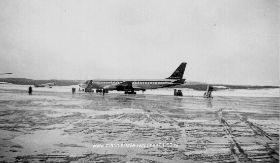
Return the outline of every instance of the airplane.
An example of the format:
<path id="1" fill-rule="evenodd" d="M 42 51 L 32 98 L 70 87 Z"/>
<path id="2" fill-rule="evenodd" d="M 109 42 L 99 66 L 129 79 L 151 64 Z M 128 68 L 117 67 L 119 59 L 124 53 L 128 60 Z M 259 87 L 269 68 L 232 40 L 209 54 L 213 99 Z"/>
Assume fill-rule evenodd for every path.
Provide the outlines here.
<path id="1" fill-rule="evenodd" d="M 38 84 L 34 84 L 35 87 L 47 87 L 52 88 L 53 85 L 54 87 L 55 83 L 53 81 L 52 83 Z"/>
<path id="2" fill-rule="evenodd" d="M 136 94 L 135 90 L 136 91 L 144 91 L 148 89 L 153 89 L 169 87 L 183 84 L 185 83 L 185 79 L 183 79 L 184 72 L 187 64 L 188 63 L 184 62 L 179 65 L 179 66 L 170 77 L 164 79 L 160 79 L 140 80 L 88 80 L 84 83 L 78 85 L 82 88 L 87 92 L 91 92 L 93 88 L 97 90 L 95 91 L 98 92 L 108 93 L 108 91 L 116 90 L 117 91 L 124 91 L 125 94 Z"/>

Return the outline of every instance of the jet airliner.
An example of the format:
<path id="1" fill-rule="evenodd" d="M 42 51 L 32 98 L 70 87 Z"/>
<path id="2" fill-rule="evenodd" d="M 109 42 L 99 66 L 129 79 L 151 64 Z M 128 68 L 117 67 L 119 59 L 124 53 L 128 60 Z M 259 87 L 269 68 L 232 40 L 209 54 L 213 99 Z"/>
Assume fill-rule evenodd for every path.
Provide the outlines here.
<path id="1" fill-rule="evenodd" d="M 183 79 L 183 77 L 185 69 L 187 63 L 183 62 L 179 66 L 170 77 L 163 79 L 159 79 L 139 80 L 89 80 L 84 83 L 79 85 L 80 87 L 84 88 L 86 92 L 90 92 L 92 89 L 96 89 L 97 92 L 103 92 L 107 93 L 112 90 L 123 91 L 127 94 L 136 94 L 135 90 L 136 91 L 144 91 L 148 89 L 153 89 L 169 87 L 183 84 L 185 83 L 185 79 Z"/>

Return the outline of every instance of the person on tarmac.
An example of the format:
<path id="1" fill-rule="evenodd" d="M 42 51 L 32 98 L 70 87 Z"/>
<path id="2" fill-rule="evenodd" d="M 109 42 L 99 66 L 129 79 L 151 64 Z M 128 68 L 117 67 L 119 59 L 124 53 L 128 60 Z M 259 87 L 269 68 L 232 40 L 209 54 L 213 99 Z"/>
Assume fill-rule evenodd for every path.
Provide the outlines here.
<path id="1" fill-rule="evenodd" d="M 30 95 L 32 95 L 32 89 L 31 85 L 28 89 L 29 96 Z"/>

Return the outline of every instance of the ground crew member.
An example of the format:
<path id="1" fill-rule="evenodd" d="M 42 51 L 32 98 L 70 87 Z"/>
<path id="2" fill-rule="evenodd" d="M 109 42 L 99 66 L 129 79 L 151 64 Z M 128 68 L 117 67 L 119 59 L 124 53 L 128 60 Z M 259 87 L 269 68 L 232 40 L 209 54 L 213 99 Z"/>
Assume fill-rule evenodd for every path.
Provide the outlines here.
<path id="1" fill-rule="evenodd" d="M 72 94 L 75 94 L 76 90 L 73 86 L 72 90 Z"/>
<path id="2" fill-rule="evenodd" d="M 29 96 L 30 95 L 32 95 L 32 89 L 31 85 L 28 89 Z"/>

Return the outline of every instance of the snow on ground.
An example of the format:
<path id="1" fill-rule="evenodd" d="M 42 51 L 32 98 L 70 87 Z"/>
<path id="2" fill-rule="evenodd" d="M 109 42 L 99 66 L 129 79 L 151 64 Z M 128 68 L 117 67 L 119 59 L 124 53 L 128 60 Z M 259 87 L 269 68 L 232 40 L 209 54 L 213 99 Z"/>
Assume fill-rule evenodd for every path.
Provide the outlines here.
<path id="1" fill-rule="evenodd" d="M 149 90 L 144 93 L 140 92 L 136 95 L 126 95 L 121 92 L 108 94 L 104 96 L 100 94 L 79 92 L 73 96 L 70 89 L 74 86 L 46 88 L 34 88 L 34 93 L 31 97 L 27 92 L 28 86 L 5 84 L 0 86 L 0 162 L 6 161 L 11 162 L 129 162 L 206 162 L 278 162 L 279 158 L 279 98 L 271 97 L 242 97 L 246 96 L 261 96 L 275 95 L 280 89 L 270 90 L 229 90 L 213 92 L 214 98 L 206 99 L 200 96 L 205 92 L 183 89 L 184 97 L 173 97 L 173 89 L 165 89 Z M 226 96 L 219 96 L 216 92 Z"/>

